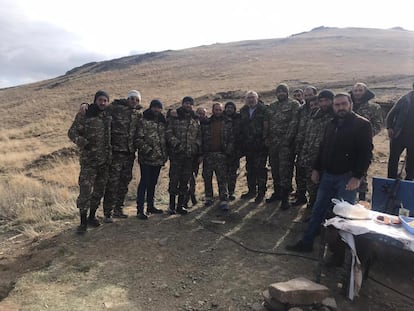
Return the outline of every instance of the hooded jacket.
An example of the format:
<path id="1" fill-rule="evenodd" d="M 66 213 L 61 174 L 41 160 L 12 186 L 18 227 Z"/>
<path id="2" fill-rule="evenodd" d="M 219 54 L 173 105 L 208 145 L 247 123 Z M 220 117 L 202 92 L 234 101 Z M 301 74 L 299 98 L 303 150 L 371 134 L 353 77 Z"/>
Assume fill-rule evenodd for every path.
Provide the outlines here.
<path id="1" fill-rule="evenodd" d="M 181 157 L 192 158 L 201 154 L 201 135 L 200 124 L 193 111 L 186 112 L 183 107 L 177 108 L 177 117 L 171 117 L 168 119 L 166 133 L 168 153 L 170 157 Z"/>
<path id="2" fill-rule="evenodd" d="M 299 102 L 290 98 L 289 98 L 281 102 L 277 100 L 276 102 L 270 104 L 268 108 L 268 119 L 267 117 L 268 125 L 268 129 L 266 135 L 266 139 L 269 145 L 269 149 L 276 149 L 281 146 L 292 146 L 297 133 L 299 117 Z"/>
<path id="3" fill-rule="evenodd" d="M 142 117 L 142 113 L 140 112 L 141 106 L 139 105 L 136 107 L 130 107 L 128 104 L 127 99 L 119 99 L 114 101 L 107 107 L 107 111 L 112 117 L 112 144 L 113 152 L 134 153 L 138 147 L 134 145 L 134 135 L 135 135 L 138 122 Z"/>
<path id="4" fill-rule="evenodd" d="M 381 130 L 383 122 L 382 110 L 380 105 L 376 103 L 368 102 L 376 96 L 371 90 L 367 88 L 366 91 L 361 100 L 361 103 L 356 103 L 351 90 L 350 94 L 353 102 L 353 111 L 358 114 L 362 116 L 371 122 L 372 127 L 374 136 L 378 134 Z"/>
<path id="5" fill-rule="evenodd" d="M 164 165 L 168 158 L 166 140 L 166 120 L 163 114 L 155 115 L 149 107 L 148 109 L 143 112 L 143 117 L 139 120 L 135 137 L 135 145 L 138 146 L 138 163 L 154 166 L 160 166 Z"/>
<path id="6" fill-rule="evenodd" d="M 318 108 L 311 116 L 304 131 L 305 133 L 304 138 L 298 153 L 298 157 L 297 162 L 303 167 L 311 168 L 317 156 L 319 149 L 320 144 L 323 138 L 327 124 L 331 122 L 334 117 L 334 112 L 333 114 L 332 108 L 325 110 Z"/>
<path id="7" fill-rule="evenodd" d="M 112 152 L 111 139 L 111 117 L 106 111 L 101 111 L 96 104 L 92 104 L 86 114 L 79 112 L 76 116 L 68 132 L 68 137 L 79 147 L 80 153 L 80 161 L 81 165 L 85 164 L 93 166 L 99 166 L 105 164 L 109 164 L 111 161 Z"/>

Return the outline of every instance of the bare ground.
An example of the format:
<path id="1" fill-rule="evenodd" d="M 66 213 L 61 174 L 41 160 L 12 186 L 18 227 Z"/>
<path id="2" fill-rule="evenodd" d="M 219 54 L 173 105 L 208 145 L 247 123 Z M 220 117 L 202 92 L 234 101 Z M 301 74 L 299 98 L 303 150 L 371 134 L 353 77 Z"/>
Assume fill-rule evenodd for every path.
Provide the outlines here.
<path id="1" fill-rule="evenodd" d="M 246 201 L 237 200 L 231 204 L 231 212 L 225 215 L 215 207 L 204 208 L 201 202 L 191 209 L 191 214 L 184 216 L 152 215 L 148 221 L 140 221 L 134 217 L 136 212 L 132 201 L 126 210 L 130 218 L 91 230 L 84 236 L 78 236 L 74 232 L 77 222 L 62 222 L 59 231 L 41 238 L 29 239 L 18 232 L 7 232 L 0 234 L 0 301 L 0 310 L 218 310 L 263 310 L 261 293 L 269 284 L 302 276 L 315 280 L 317 268 L 317 250 L 303 258 L 294 254 L 287 254 L 284 249 L 285 245 L 299 238 L 306 225 L 301 221 L 306 215 L 306 207 L 292 208 L 285 212 L 280 211 L 277 205 L 256 204 Z M 414 297 L 414 277 L 413 254 L 377 244 L 378 260 L 373 264 L 369 279 L 365 281 L 360 296 L 353 303 L 346 299 L 341 288 L 343 269 L 323 269 L 321 282 L 327 286 L 337 301 L 339 310 L 411 310 L 412 300 L 397 294 L 396 290 L 408 296 Z M 386 168 L 388 143 L 383 132 L 376 138 L 374 162 L 370 169 L 370 176 L 383 176 Z M 158 191 L 158 206 L 166 210 L 165 194 L 167 182 L 166 169 L 164 167 Z M 238 197 L 245 189 L 245 179 L 242 168 L 237 190 Z M 202 184 L 199 178 L 198 193 L 202 193 Z M 393 289 L 381 285 L 377 281 Z"/>

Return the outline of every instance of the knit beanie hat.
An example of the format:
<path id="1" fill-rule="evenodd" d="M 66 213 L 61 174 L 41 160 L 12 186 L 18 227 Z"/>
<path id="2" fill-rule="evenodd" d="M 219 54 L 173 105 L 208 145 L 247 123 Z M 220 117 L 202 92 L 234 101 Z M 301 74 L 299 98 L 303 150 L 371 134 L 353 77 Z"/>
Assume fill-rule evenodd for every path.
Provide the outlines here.
<path id="1" fill-rule="evenodd" d="M 150 104 L 150 108 L 158 108 L 162 109 L 163 107 L 163 105 L 159 100 L 155 99 L 153 100 L 152 100 Z"/>
<path id="2" fill-rule="evenodd" d="M 325 89 L 321 91 L 320 92 L 318 96 L 318 99 L 322 99 L 323 98 L 333 100 L 334 98 L 334 94 L 331 90 Z"/>
<path id="3" fill-rule="evenodd" d="M 141 95 L 139 91 L 135 90 L 132 90 L 128 92 L 127 98 L 133 97 L 137 97 L 139 100 L 140 102 L 141 100 Z"/>
<path id="4" fill-rule="evenodd" d="M 193 98 L 189 96 L 185 96 L 182 100 L 182 104 L 186 102 L 188 102 L 192 105 L 194 105 L 194 100 Z"/>
<path id="5" fill-rule="evenodd" d="M 276 94 L 279 91 L 283 91 L 287 93 L 289 93 L 289 88 L 287 84 L 285 83 L 280 83 L 276 88 Z"/>
<path id="6" fill-rule="evenodd" d="M 109 102 L 109 96 L 105 91 L 101 90 L 100 90 L 96 92 L 94 98 L 94 103 L 95 103 L 98 97 L 102 96 L 106 97 Z"/>

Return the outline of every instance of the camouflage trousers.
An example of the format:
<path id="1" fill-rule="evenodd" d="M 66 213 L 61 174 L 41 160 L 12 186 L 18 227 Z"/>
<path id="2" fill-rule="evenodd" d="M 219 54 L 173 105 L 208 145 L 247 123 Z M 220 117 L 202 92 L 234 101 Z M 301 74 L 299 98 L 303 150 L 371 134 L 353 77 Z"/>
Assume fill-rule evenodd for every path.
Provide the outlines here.
<path id="1" fill-rule="evenodd" d="M 294 163 L 294 153 L 292 149 L 288 147 L 281 146 L 275 149 L 274 149 L 269 152 L 269 161 L 271 168 L 274 190 L 276 192 L 280 191 L 281 188 L 291 191 L 292 189 L 292 182 Z"/>
<path id="2" fill-rule="evenodd" d="M 181 195 L 185 197 L 188 192 L 188 186 L 193 170 L 193 157 L 186 157 L 176 156 L 171 158 L 170 157 L 169 182 L 169 190 L 170 195 Z"/>
<path id="3" fill-rule="evenodd" d="M 204 180 L 205 190 L 205 196 L 206 200 L 212 200 L 214 196 L 213 195 L 213 187 L 212 182 L 213 174 L 215 173 L 217 181 L 220 201 L 227 201 L 228 197 L 227 174 L 227 157 L 225 153 L 219 152 L 210 152 L 203 155 L 203 170 L 202 175 Z"/>
<path id="4" fill-rule="evenodd" d="M 267 152 L 250 152 L 246 154 L 246 162 L 247 180 L 249 192 L 259 192 L 266 193 L 267 173 L 266 163 L 267 161 Z"/>
<path id="5" fill-rule="evenodd" d="M 368 191 L 368 187 L 367 174 L 364 174 L 362 178 L 361 177 L 360 186 L 358 190 L 359 193 L 365 193 L 365 195 Z"/>
<path id="6" fill-rule="evenodd" d="M 199 171 L 199 164 L 198 159 L 196 156 L 193 160 L 192 174 L 191 175 L 189 183 L 189 193 L 190 195 L 194 195 L 196 190 L 196 181 Z"/>
<path id="7" fill-rule="evenodd" d="M 318 190 L 318 184 L 315 184 L 311 179 L 312 172 L 312 168 L 311 167 L 307 167 L 306 169 L 305 167 L 306 173 L 306 190 L 308 191 L 309 197 L 309 202 L 312 206 L 316 199 L 316 198 Z"/>
<path id="8" fill-rule="evenodd" d="M 302 194 L 306 193 L 307 187 L 306 188 L 307 180 L 307 172 L 306 167 L 302 166 L 297 162 L 295 164 L 295 176 L 296 188 L 296 192 Z"/>
<path id="9" fill-rule="evenodd" d="M 229 157 L 227 161 L 227 175 L 228 191 L 230 195 L 233 195 L 235 191 L 236 183 L 238 175 L 238 171 L 240 166 L 240 161 L 239 157 Z"/>
<path id="10" fill-rule="evenodd" d="M 81 161 L 80 166 L 80 173 L 78 182 L 79 186 L 79 195 L 77 199 L 77 206 L 81 213 L 86 212 L 90 209 L 95 210 L 97 209 L 104 194 L 105 188 L 108 178 L 109 165 L 105 164 L 97 166 L 92 165 L 89 163 Z"/>
<path id="11" fill-rule="evenodd" d="M 128 186 L 132 178 L 132 171 L 134 163 L 135 157 L 135 153 L 129 153 L 113 152 L 112 157 L 112 162 L 109 168 L 109 175 L 106 187 L 103 205 L 104 209 L 104 214 L 106 215 L 110 214 L 113 209 L 117 207 L 122 207 L 127 193 L 128 193 Z"/>

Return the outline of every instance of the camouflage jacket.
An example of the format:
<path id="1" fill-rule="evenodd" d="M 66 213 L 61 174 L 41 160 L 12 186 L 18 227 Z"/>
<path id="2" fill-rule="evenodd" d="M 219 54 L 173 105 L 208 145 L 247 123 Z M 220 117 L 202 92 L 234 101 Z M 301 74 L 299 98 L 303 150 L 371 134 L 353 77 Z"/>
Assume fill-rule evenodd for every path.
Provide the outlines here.
<path id="1" fill-rule="evenodd" d="M 177 109 L 177 117 L 171 117 L 168 119 L 166 133 L 168 153 L 170 157 L 193 157 L 201 154 L 201 135 L 200 124 L 193 111 L 187 112 L 181 107 Z"/>
<path id="2" fill-rule="evenodd" d="M 212 127 L 215 122 L 221 122 L 221 128 L 220 135 L 221 133 L 220 141 L 221 143 L 220 152 L 224 153 L 227 155 L 232 155 L 234 151 L 234 142 L 233 127 L 233 123 L 231 118 L 225 116 L 218 118 L 213 115 L 205 122 L 201 123 L 202 141 L 202 150 L 203 154 L 213 151 L 211 147 L 213 137 L 212 136 Z"/>
<path id="3" fill-rule="evenodd" d="M 143 118 L 140 119 L 137 127 L 137 131 L 135 137 L 135 145 L 138 146 L 138 162 L 144 164 L 154 166 L 163 166 L 167 160 L 166 131 L 166 120 L 163 114 L 155 115 L 149 108 L 143 112 Z"/>
<path id="4" fill-rule="evenodd" d="M 367 119 L 371 122 L 373 132 L 373 136 L 377 135 L 381 130 L 383 122 L 382 110 L 380 105 L 376 103 L 368 102 L 376 96 L 371 90 L 367 89 L 367 90 L 361 104 L 356 104 L 354 101 L 353 107 L 353 111 Z M 352 92 L 351 93 L 351 97 L 353 97 Z"/>
<path id="5" fill-rule="evenodd" d="M 80 148 L 80 159 L 81 163 L 87 163 L 95 166 L 102 165 L 106 163 L 110 163 L 112 154 L 111 137 L 111 116 L 105 111 L 100 111 L 96 105 L 91 104 L 86 114 L 78 113 L 68 132 L 69 138 Z"/>
<path id="6" fill-rule="evenodd" d="M 232 129 L 234 142 L 233 147 L 234 151 L 233 154 L 233 158 L 240 158 L 241 149 L 241 117 L 240 113 L 235 112 L 233 115 L 229 116 L 226 117 L 231 118 L 232 122 Z"/>
<path id="7" fill-rule="evenodd" d="M 302 148 L 305 138 L 307 129 L 307 125 L 313 113 L 314 114 L 316 110 L 317 109 L 311 109 L 309 105 L 310 104 L 305 103 L 299 107 L 298 122 L 297 134 L 296 135 L 294 145 L 295 143 L 295 155 L 299 154 L 299 153 Z"/>
<path id="8" fill-rule="evenodd" d="M 241 108 L 240 113 L 240 139 L 239 141 L 241 153 L 242 155 L 246 155 L 246 153 L 255 152 L 268 152 L 265 143 L 265 121 L 267 112 L 266 107 L 264 104 L 259 103 L 253 113 L 251 119 L 249 113 L 249 107 L 246 105 Z"/>
<path id="9" fill-rule="evenodd" d="M 305 131 L 306 134 L 304 138 L 303 144 L 301 149 L 299 149 L 297 162 L 302 166 L 311 168 L 317 156 L 319 149 L 320 144 L 324 136 L 326 126 L 330 123 L 334 116 L 332 109 L 325 111 L 319 108 L 312 114 L 307 124 Z"/>
<path id="10" fill-rule="evenodd" d="M 294 139 L 295 139 L 298 127 L 299 113 L 299 102 L 290 98 L 283 102 L 276 101 L 268 106 L 267 122 L 267 126 L 266 141 L 270 149 L 275 149 L 282 145 L 287 146 L 293 147 Z"/>
<path id="11" fill-rule="evenodd" d="M 134 153 L 138 146 L 134 145 L 134 135 L 135 135 L 138 122 L 142 117 L 142 113 L 140 112 L 141 106 L 133 108 L 127 105 L 127 99 L 117 99 L 112 102 L 107 108 L 107 112 L 112 116 L 112 127 L 111 131 L 112 139 L 112 147 L 114 152 Z"/>

